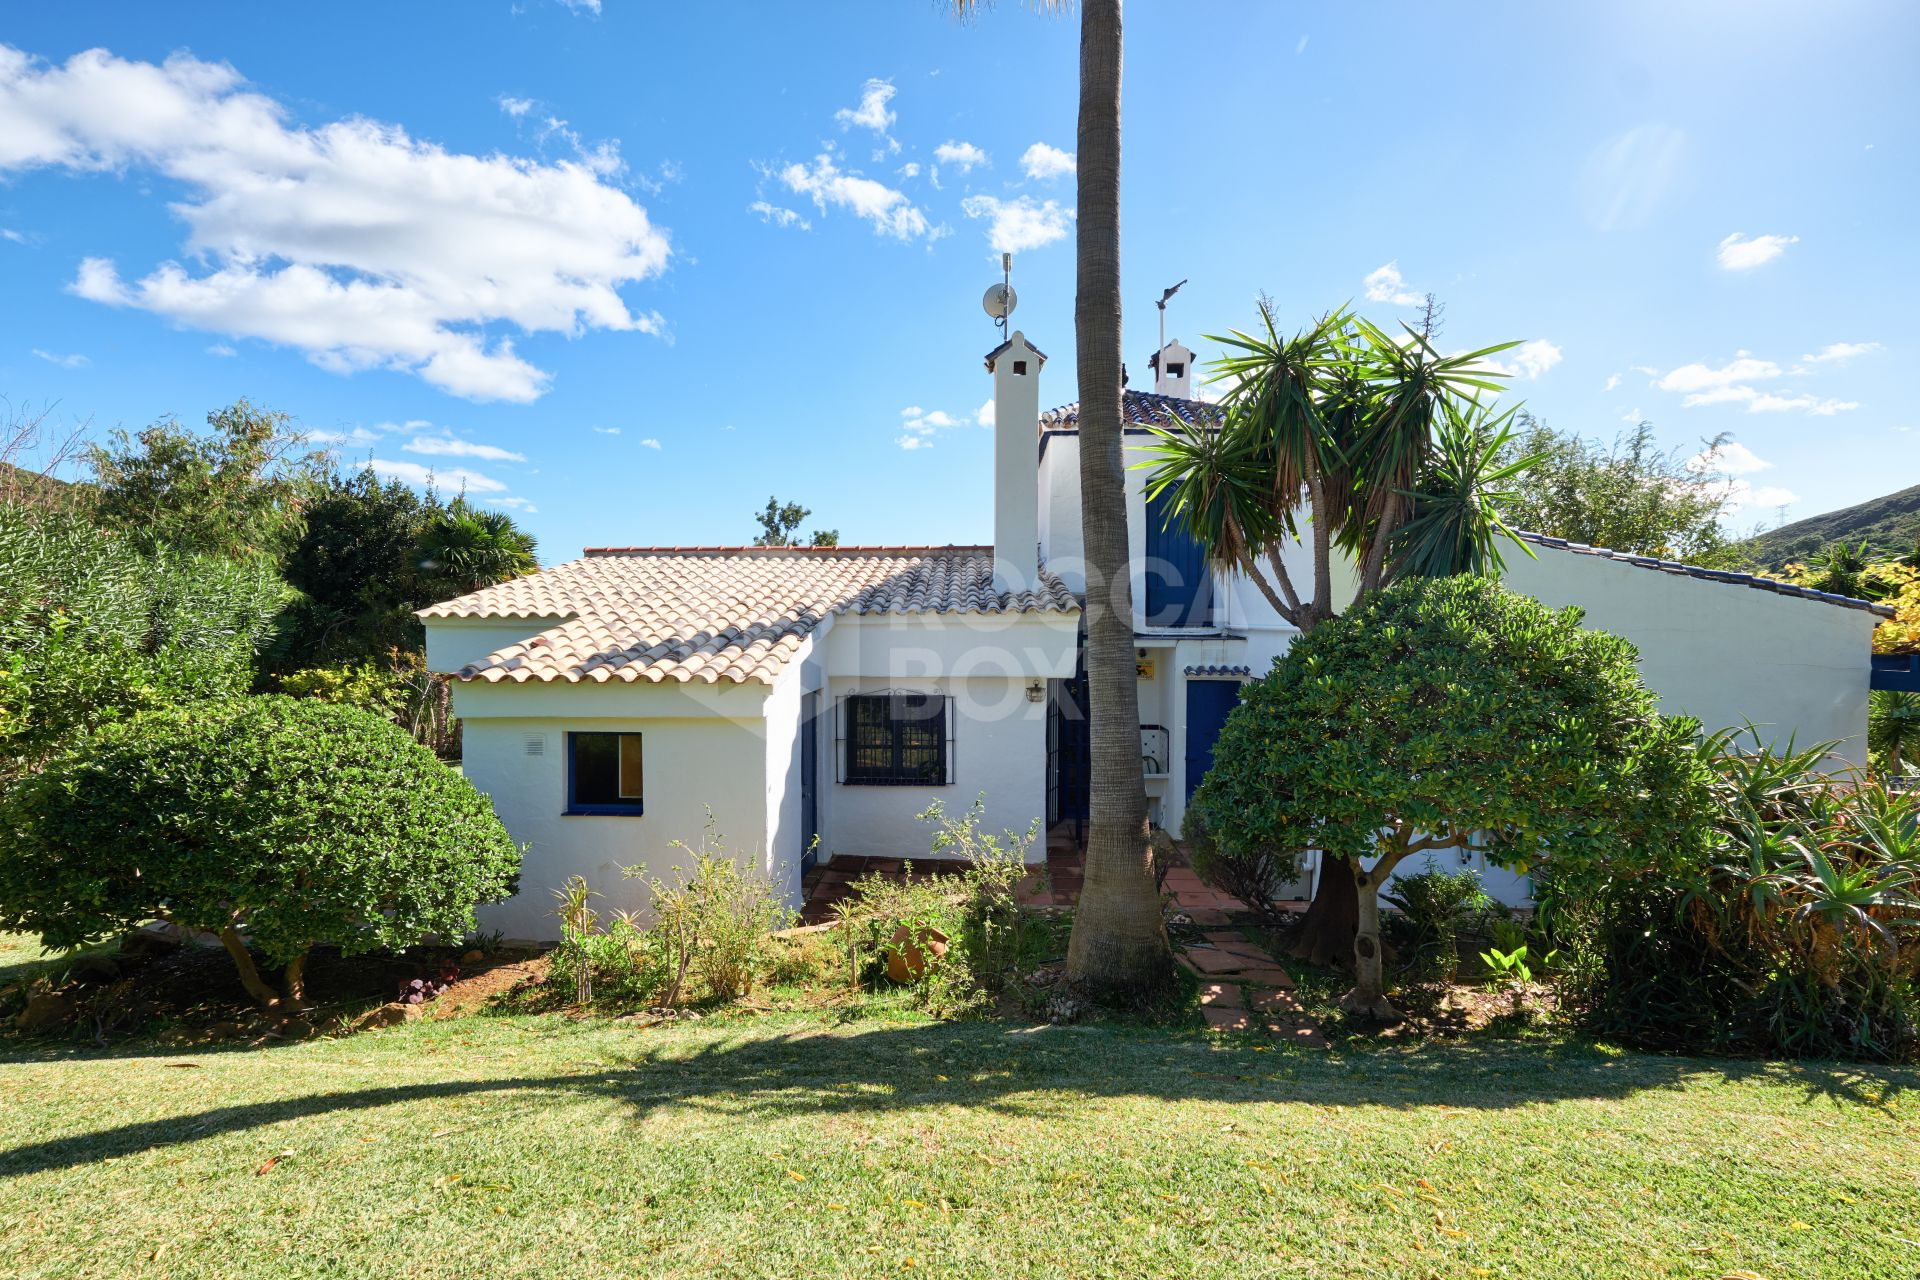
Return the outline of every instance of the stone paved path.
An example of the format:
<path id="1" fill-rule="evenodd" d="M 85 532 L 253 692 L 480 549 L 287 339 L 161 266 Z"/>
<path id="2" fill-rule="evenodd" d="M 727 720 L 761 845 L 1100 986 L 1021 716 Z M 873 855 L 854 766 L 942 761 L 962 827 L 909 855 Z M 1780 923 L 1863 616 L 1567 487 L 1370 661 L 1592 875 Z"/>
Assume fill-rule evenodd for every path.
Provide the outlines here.
<path id="1" fill-rule="evenodd" d="M 1232 930 L 1207 930 L 1201 943 L 1186 947 L 1177 960 L 1200 979 L 1201 1011 L 1211 1031 L 1222 1032 L 1252 1032 L 1263 1028 L 1271 1035 L 1310 1047 L 1326 1047 L 1323 1030 L 1308 1016 L 1294 995 L 1291 975 L 1267 952 Z"/>

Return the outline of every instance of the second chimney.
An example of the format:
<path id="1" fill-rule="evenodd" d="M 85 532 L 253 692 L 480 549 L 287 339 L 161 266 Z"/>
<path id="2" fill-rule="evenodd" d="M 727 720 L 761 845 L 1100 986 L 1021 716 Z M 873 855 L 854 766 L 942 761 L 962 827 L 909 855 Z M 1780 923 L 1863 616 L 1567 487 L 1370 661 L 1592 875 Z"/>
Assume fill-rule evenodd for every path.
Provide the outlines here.
<path id="1" fill-rule="evenodd" d="M 1047 357 L 1015 330 L 1009 339 L 986 356 L 986 367 L 993 379 L 994 433 L 994 586 L 1000 592 L 1033 590 L 1038 582 L 1039 554 L 1038 507 L 1038 375 Z"/>

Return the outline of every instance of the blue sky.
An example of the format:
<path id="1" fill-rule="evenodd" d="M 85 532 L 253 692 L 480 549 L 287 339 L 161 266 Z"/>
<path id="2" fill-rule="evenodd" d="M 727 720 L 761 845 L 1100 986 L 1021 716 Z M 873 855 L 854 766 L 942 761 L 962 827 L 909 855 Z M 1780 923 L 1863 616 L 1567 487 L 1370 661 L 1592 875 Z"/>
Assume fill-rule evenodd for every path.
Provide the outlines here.
<path id="1" fill-rule="evenodd" d="M 518 511 L 551 563 L 587 544 L 744 542 L 768 494 L 801 501 L 853 543 L 990 540 L 990 439 L 977 420 L 990 388 L 979 358 L 997 339 L 977 300 L 998 274 L 995 243 L 1014 247 L 1020 326 L 1049 354 L 1042 401 L 1070 402 L 1076 23 L 1009 2 L 964 25 L 930 2 L 725 7 L 547 0 L 423 0 L 405 5 L 12 5 L 0 48 L 0 395 L 102 428 L 203 414 L 244 394 L 398 476 L 437 475 Z M 1294 321 L 1350 300 L 1387 322 L 1429 289 L 1446 304 L 1445 347 L 1524 339 L 1514 393 L 1556 426 L 1606 438 L 1644 416 L 1672 446 L 1733 432 L 1742 524 L 1810 514 L 1920 482 L 1920 416 L 1901 377 L 1917 353 L 1900 315 L 1920 284 L 1920 89 L 1911 73 L 1920 9 L 1908 4 L 1286 5 L 1137 2 L 1128 8 L 1123 222 L 1128 364 L 1144 382 L 1160 288 L 1185 277 L 1168 329 L 1190 343 L 1249 321 L 1262 290 Z"/>

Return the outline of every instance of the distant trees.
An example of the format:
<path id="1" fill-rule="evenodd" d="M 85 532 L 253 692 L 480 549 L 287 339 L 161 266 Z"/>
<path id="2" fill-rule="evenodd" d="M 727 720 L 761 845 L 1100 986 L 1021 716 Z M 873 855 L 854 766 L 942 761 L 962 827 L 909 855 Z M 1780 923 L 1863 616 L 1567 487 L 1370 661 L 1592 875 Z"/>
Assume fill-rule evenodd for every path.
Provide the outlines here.
<path id="1" fill-rule="evenodd" d="M 1709 441 L 1701 452 L 1658 448 L 1650 421 L 1617 435 L 1610 445 L 1554 430 L 1544 421 L 1522 412 L 1507 450 L 1509 457 L 1534 456 L 1539 460 L 1511 480 L 1501 508 L 1513 527 L 1591 545 L 1726 569 L 1743 565 L 1747 555 L 1723 525 L 1730 479 L 1718 464 L 1726 436 Z"/>
<path id="2" fill-rule="evenodd" d="M 797 536 L 800 524 L 811 514 L 811 510 L 793 502 L 783 502 L 770 496 L 766 508 L 753 517 L 763 530 L 754 540 L 754 546 L 775 547 L 803 545 Z M 816 530 L 810 534 L 806 545 L 818 547 L 830 547 L 839 545 L 839 530 Z"/>

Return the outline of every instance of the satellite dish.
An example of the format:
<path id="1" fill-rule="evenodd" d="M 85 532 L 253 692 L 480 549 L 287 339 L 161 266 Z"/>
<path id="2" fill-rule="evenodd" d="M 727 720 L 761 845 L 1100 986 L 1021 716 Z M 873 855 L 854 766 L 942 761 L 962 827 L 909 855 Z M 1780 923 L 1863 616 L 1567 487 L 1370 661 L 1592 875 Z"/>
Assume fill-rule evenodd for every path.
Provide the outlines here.
<path id="1" fill-rule="evenodd" d="M 1003 320 L 1017 307 L 1017 294 L 1010 285 L 1003 283 L 991 285 L 982 297 L 982 306 L 986 313 L 996 321 Z"/>

